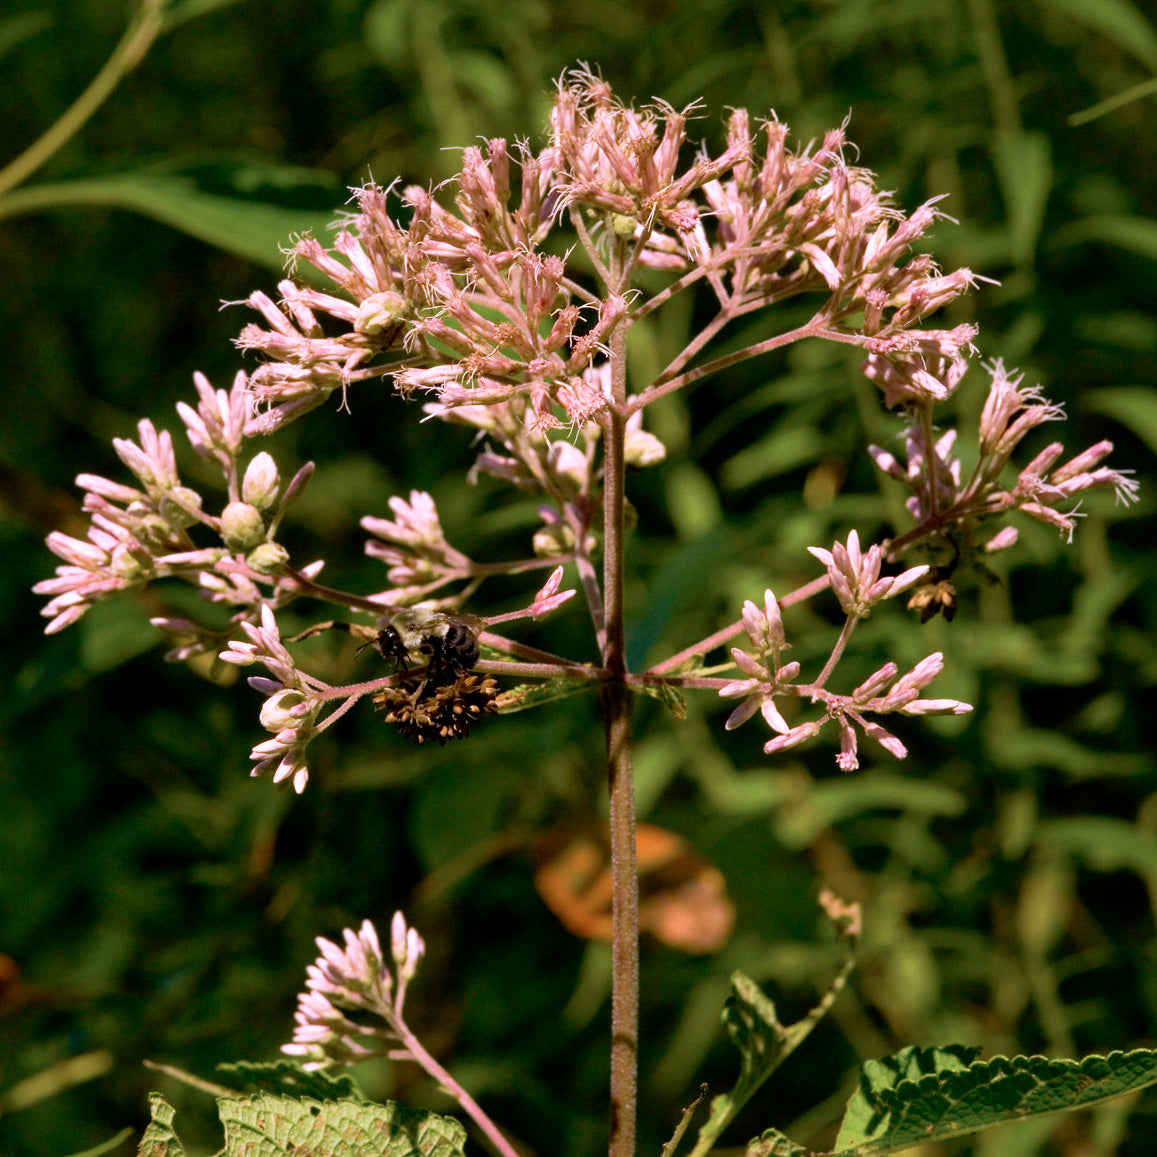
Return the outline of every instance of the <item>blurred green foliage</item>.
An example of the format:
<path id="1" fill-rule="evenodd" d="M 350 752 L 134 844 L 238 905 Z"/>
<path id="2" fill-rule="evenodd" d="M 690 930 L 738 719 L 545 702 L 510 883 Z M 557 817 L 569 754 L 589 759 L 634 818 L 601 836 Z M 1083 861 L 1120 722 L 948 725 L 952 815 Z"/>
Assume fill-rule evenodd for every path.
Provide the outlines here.
<path id="1" fill-rule="evenodd" d="M 141 1064 L 151 1058 L 211 1077 L 217 1061 L 270 1059 L 285 1039 L 314 936 L 404 907 L 431 947 L 411 1008 L 429 1046 L 530 1150 L 578 1157 L 605 1146 L 608 950 L 571 939 L 535 895 L 528 848 L 536 830 L 599 808 L 602 749 L 591 696 L 491 723 L 469 742 L 434 752 L 407 747 L 371 717 L 349 717 L 321 752 L 307 794 L 291 800 L 246 777 L 258 699 L 162 663 L 146 623 L 166 592 L 100 608 L 61 636 L 43 640 L 30 585 L 52 571 L 44 534 L 82 529 L 72 477 L 80 470 L 122 477 L 109 443 L 145 415 L 172 429 L 195 368 L 225 386 L 241 362 L 230 343 L 246 316 L 219 305 L 274 286 L 287 234 L 332 219 L 352 183 L 437 182 L 454 171 L 460 146 L 493 134 L 538 142 L 554 78 L 580 60 L 596 65 L 624 98 L 704 101 L 700 132 L 718 141 L 724 106 L 776 111 L 804 141 L 851 114 L 850 138 L 905 208 L 947 192 L 936 257 L 996 279 L 945 321 L 978 320 L 984 357 L 1001 355 L 1070 411 L 1063 437 L 1073 451 L 1106 436 L 1144 481 L 1139 508 L 1091 500 L 1072 546 L 1034 523 L 998 566 L 999 582 L 962 579 L 957 620 L 919 626 L 895 606 L 862 625 L 839 672 L 849 687 L 886 657 L 912 662 L 937 649 L 949 657 L 935 693 L 976 703 L 971 718 L 912 722 L 906 763 L 881 758 L 845 779 L 825 746 L 767 760 L 754 724 L 725 736 L 725 706 L 693 697 L 681 724 L 649 700 L 638 711 L 640 816 L 681 833 L 724 871 L 740 912 L 737 934 L 722 953 L 700 959 L 645 945 L 642 1143 L 654 1153 L 703 1079 L 721 1089 L 734 1074 L 718 1019 L 732 970 L 743 968 L 790 1014 L 804 1012 L 840 962 L 813 900 L 822 884 L 866 906 L 862 965 L 825 1023 L 731 1128 L 735 1145 L 773 1124 L 814 1147 L 828 1145 L 858 1061 L 913 1044 L 1064 1054 L 1152 1045 L 1157 1037 L 1157 767 L 1152 699 L 1157 663 L 1152 514 L 1157 423 L 1157 146 L 1151 93 L 1076 126 L 1068 118 L 1149 79 L 1157 67 L 1157 24 L 1126 0 L 871 0 L 564 2 L 471 0 L 201 0 L 0 218 L 0 323 L 7 334 L 0 447 L 4 690 L 0 704 L 0 1152 L 70 1154 L 147 1120 L 146 1090 L 162 1088 L 204 1152 L 220 1145 L 208 1107 Z M 898 430 L 845 350 L 802 346 L 663 402 L 650 420 L 672 455 L 634 483 L 640 525 L 631 549 L 632 663 L 658 658 L 717 628 L 768 585 L 782 593 L 816 574 L 805 546 L 905 525 L 900 497 L 876 477 L 863 447 Z M 325 556 L 334 581 L 368 592 L 382 581 L 361 555 L 356 519 L 415 486 L 435 493 L 450 539 L 476 557 L 533 527 L 533 510 L 484 483 L 467 487 L 468 433 L 422 426 L 397 398 L 361 392 L 346 413 L 323 411 L 276 439 L 283 472 L 312 457 L 323 466 L 286 540 L 300 560 Z M 4 152 L 15 155 L 49 127 L 105 62 L 130 13 L 107 0 L 12 1 L 0 18 Z M 1084 1116 L 1037 1121 L 935 1150 L 976 1156 L 1151 1153 L 1157 1104 L 1153 1091 Z M 832 608 L 821 598 L 786 615 L 793 656 L 814 671 L 832 643 Z M 641 380 L 681 347 L 696 317 L 675 310 L 638 333 L 632 353 Z M 446 1099 L 412 1068 L 375 1066 L 360 1074 L 367 1093 L 447 1110 Z M 955 396 L 960 422 L 974 425 L 985 390 L 978 368 Z M 350 678 L 353 650 L 340 638 L 314 641 L 320 662 Z M 591 641 L 564 619 L 548 643 L 584 655 Z"/>

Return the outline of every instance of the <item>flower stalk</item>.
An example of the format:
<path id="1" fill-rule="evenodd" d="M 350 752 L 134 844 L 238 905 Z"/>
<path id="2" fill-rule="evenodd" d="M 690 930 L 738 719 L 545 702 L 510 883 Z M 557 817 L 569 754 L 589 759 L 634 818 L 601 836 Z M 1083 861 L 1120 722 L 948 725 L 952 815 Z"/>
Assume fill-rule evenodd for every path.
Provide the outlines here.
<path id="1" fill-rule="evenodd" d="M 608 770 L 610 839 L 613 895 L 612 1004 L 610 1075 L 611 1114 L 609 1148 L 610 1157 L 633 1157 L 636 1147 L 639 987 L 639 929 L 635 799 L 631 746 L 631 695 L 624 679 L 627 673 L 623 590 L 624 574 L 625 446 L 627 420 L 621 410 L 626 398 L 626 329 L 620 326 L 610 337 L 611 406 L 604 430 L 604 613 L 605 643 L 602 655 L 605 677 L 601 692 Z M 617 239 L 612 242 L 612 278 L 616 284 L 623 268 L 625 244 Z"/>

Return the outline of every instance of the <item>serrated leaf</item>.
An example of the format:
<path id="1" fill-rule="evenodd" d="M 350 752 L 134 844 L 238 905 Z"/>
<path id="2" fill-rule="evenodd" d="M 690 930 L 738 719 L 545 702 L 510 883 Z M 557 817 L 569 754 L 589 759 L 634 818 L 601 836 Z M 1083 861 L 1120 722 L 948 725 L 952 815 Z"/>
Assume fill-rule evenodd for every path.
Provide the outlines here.
<path id="1" fill-rule="evenodd" d="M 655 699 L 668 709 L 675 719 L 683 722 L 686 718 L 686 700 L 677 687 L 664 683 L 648 684 L 632 684 L 631 690 Z"/>
<path id="2" fill-rule="evenodd" d="M 464 1157 L 465 1130 L 457 1120 L 390 1102 L 383 1104 L 345 1100 L 320 1102 L 309 1098 L 293 1098 L 261 1094 L 245 1098 L 218 1098 L 218 1107 L 227 1140 L 221 1157 L 297 1157 L 306 1152 L 312 1157 Z"/>
<path id="3" fill-rule="evenodd" d="M 744 1157 L 815 1157 L 813 1151 L 799 1145 L 792 1141 L 785 1135 L 774 1129 L 769 1128 L 757 1138 L 748 1143 Z"/>
<path id="4" fill-rule="evenodd" d="M 835 1157 L 878 1157 L 918 1144 L 968 1133 L 1020 1119 L 1094 1104 L 1157 1083 L 1157 1052 L 1145 1049 L 1087 1057 L 1080 1061 L 1036 1056 L 996 1057 L 983 1061 L 974 1059 L 976 1050 L 956 1046 L 945 1049 L 908 1048 L 891 1058 L 864 1064 L 858 1089 L 851 1097 L 837 1141 Z"/>
<path id="5" fill-rule="evenodd" d="M 499 714 L 509 714 L 563 699 L 593 690 L 595 686 L 594 680 L 579 682 L 569 679 L 557 678 L 538 683 L 521 684 L 502 691 L 497 700 Z"/>
<path id="6" fill-rule="evenodd" d="M 724 1129 L 778 1066 L 810 1033 L 826 1013 L 845 984 L 854 964 L 854 957 L 849 959 L 820 1001 L 799 1021 L 789 1026 L 780 1023 L 773 1003 L 750 977 L 736 970 L 731 977 L 732 993 L 725 1003 L 722 1015 L 726 1030 L 741 1054 L 740 1075 L 732 1092 L 714 1097 L 708 1119 L 702 1127 L 690 1157 L 701 1157 L 709 1151 Z M 794 1144 L 773 1129 L 768 1129 L 751 1146 L 774 1142 L 781 1147 L 766 1149 L 766 1157 L 799 1157 L 805 1150 L 781 1146 Z"/>
<path id="7" fill-rule="evenodd" d="M 242 1092 L 251 1093 L 260 1092 L 295 1097 L 308 1097 L 318 1100 L 365 1100 L 353 1079 L 347 1072 L 330 1072 L 322 1070 L 304 1070 L 298 1062 L 287 1057 L 271 1062 L 255 1062 L 243 1061 L 219 1064 L 215 1067 L 221 1083 Z"/>
<path id="8" fill-rule="evenodd" d="M 216 1157 L 315 1157 L 464 1157 L 465 1129 L 456 1119 L 390 1102 L 381 1104 L 346 1098 L 323 1101 L 259 1093 L 249 1097 L 217 1097 L 218 1111 L 225 1132 L 225 1146 Z M 172 1127 L 175 1112 L 160 1094 L 150 1094 L 152 1119 L 141 1141 L 137 1157 L 184 1157 L 184 1149 Z"/>
<path id="9" fill-rule="evenodd" d="M 138 1157 L 184 1157 L 184 1149 L 172 1127 L 175 1111 L 159 1093 L 151 1093 L 149 1099 L 151 1119 L 143 1134 L 138 1150 Z"/>

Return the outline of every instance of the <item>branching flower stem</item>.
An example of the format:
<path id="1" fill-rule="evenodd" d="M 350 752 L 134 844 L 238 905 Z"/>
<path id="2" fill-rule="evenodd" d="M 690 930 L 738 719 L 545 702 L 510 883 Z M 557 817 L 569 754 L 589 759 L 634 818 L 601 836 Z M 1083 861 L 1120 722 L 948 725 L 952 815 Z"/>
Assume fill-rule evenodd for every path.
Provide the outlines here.
<path id="1" fill-rule="evenodd" d="M 734 365 L 794 343 L 817 333 L 818 317 L 801 326 L 756 344 L 711 360 L 668 380 L 660 378 L 631 400 L 626 409 L 627 416 L 660 398 Z"/>
<path id="2" fill-rule="evenodd" d="M 587 527 L 572 508 L 566 512 L 575 540 L 573 559 L 587 603 L 595 631 L 597 644 L 601 654 L 605 653 L 607 643 L 606 626 L 606 594 L 600 587 L 597 571 L 587 545 Z M 610 434 L 609 427 L 605 432 L 609 440 Z"/>
<path id="3" fill-rule="evenodd" d="M 858 621 L 856 617 L 849 615 L 845 621 L 837 641 L 823 669 L 814 684 L 816 689 L 823 688 L 839 661 Z"/>
<path id="4" fill-rule="evenodd" d="M 676 670 L 695 655 L 705 655 L 715 648 L 723 645 L 742 634 L 744 630 L 743 620 L 739 619 L 651 667 L 644 673 L 648 676 L 660 676 Z M 787 594 L 778 600 L 780 607 L 786 607 L 801 602 L 830 587 L 830 578 L 825 574 Z"/>

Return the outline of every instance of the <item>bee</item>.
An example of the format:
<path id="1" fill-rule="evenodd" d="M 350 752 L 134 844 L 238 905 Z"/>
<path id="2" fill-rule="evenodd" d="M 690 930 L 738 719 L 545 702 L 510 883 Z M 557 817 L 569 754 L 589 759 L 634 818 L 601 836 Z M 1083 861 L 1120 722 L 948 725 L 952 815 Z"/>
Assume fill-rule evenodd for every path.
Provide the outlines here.
<path id="1" fill-rule="evenodd" d="M 410 662 L 427 664 L 427 684 L 432 688 L 444 686 L 472 668 L 479 659 L 478 634 L 484 627 L 484 620 L 474 616 L 415 607 L 401 610 L 392 616 L 386 626 L 376 631 L 371 627 L 331 620 L 314 625 L 285 641 L 296 642 L 329 630 L 342 630 L 362 640 L 361 650 L 372 645 L 383 658 L 392 658 L 400 669 L 407 670 Z"/>
<path id="2" fill-rule="evenodd" d="M 404 609 L 392 617 L 388 624 L 378 633 L 375 643 L 383 657 L 392 658 L 404 669 L 415 656 L 428 656 L 426 682 L 431 689 L 445 686 L 472 668 L 479 659 L 478 634 L 484 625 L 482 620 L 474 616 L 416 608 Z"/>
<path id="3" fill-rule="evenodd" d="M 469 673 L 479 659 L 478 634 L 486 627 L 482 618 L 419 607 L 397 611 L 380 630 L 366 625 L 334 622 L 318 623 L 286 641 L 294 642 L 331 629 L 341 629 L 363 641 L 360 650 L 372 646 L 385 658 L 394 660 L 396 670 L 409 672 L 411 663 L 426 668 L 391 681 L 372 695 L 374 704 L 385 714 L 385 720 L 417 744 L 435 738 L 439 744 L 466 737 L 480 720 L 497 711 L 498 686 L 493 677 Z"/>

